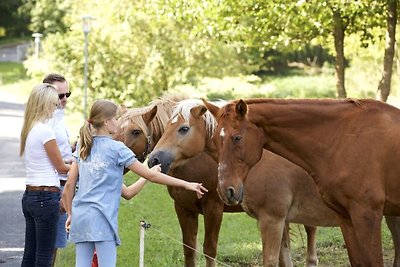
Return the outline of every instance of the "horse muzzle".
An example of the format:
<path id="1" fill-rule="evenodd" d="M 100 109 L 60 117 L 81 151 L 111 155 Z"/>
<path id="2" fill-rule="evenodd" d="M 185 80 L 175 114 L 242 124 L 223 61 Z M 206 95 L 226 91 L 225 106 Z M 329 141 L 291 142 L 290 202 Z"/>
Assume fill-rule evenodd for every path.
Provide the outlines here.
<path id="1" fill-rule="evenodd" d="M 165 151 L 164 151 L 158 150 L 160 151 L 154 151 L 151 153 L 150 153 L 148 161 L 148 165 L 150 168 L 156 165 L 161 164 L 161 172 L 165 174 L 168 173 L 169 170 L 173 161 L 173 159 L 172 154 Z"/>
<path id="2" fill-rule="evenodd" d="M 240 186 L 236 188 L 232 186 L 229 186 L 223 189 L 222 188 L 218 188 L 217 191 L 220 197 L 224 202 L 226 204 L 231 206 L 241 204 L 243 201 L 243 185 L 240 185 Z"/>

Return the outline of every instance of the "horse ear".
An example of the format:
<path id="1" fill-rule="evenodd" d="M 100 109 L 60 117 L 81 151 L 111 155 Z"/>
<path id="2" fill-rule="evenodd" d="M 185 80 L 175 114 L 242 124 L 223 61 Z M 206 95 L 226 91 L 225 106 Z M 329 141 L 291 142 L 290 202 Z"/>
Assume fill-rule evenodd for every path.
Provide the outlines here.
<path id="1" fill-rule="evenodd" d="M 240 99 L 236 104 L 235 107 L 235 111 L 238 118 L 239 119 L 241 119 L 245 117 L 247 113 L 248 110 L 246 102 L 244 100 Z"/>
<path id="2" fill-rule="evenodd" d="M 190 112 L 193 117 L 197 119 L 198 118 L 205 114 L 207 110 L 205 106 L 201 105 L 197 106 L 196 106 L 192 108 L 191 108 Z"/>
<path id="3" fill-rule="evenodd" d="M 123 104 L 121 104 L 120 107 L 120 113 L 121 115 L 126 113 L 128 110 L 128 108 Z"/>
<path id="4" fill-rule="evenodd" d="M 220 108 L 217 106 L 212 104 L 204 99 L 202 99 L 203 102 L 205 107 L 206 107 L 209 112 L 210 110 L 210 113 L 215 117 L 213 118 L 217 118 L 217 116 L 219 112 Z"/>
<path id="5" fill-rule="evenodd" d="M 154 106 L 151 110 L 143 114 L 142 117 L 145 123 L 147 124 L 151 122 L 155 117 L 155 116 L 157 113 L 157 106 Z"/>

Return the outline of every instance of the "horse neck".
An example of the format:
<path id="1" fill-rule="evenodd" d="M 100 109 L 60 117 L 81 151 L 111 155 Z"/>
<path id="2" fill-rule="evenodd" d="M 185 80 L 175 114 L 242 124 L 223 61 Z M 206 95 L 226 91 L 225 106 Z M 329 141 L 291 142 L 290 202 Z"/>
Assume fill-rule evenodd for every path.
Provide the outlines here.
<path id="1" fill-rule="evenodd" d="M 353 114 L 354 116 L 356 106 L 352 103 L 344 101 L 332 100 L 267 100 L 263 102 L 248 103 L 249 110 L 248 117 L 250 121 L 262 129 L 264 148 L 265 148 L 283 157 L 288 159 L 303 168 L 311 174 L 315 172 L 312 166 L 317 166 L 318 162 L 322 162 L 333 153 L 335 152 L 335 142 L 341 134 L 344 119 L 351 121 Z M 364 110 L 358 107 L 358 111 Z"/>

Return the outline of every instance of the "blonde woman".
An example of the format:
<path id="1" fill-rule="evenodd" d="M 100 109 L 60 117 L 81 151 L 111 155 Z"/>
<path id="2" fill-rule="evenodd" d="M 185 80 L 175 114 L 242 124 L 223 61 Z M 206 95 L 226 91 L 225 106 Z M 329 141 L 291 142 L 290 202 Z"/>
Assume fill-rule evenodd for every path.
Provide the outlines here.
<path id="1" fill-rule="evenodd" d="M 57 224 L 59 217 L 59 205 L 60 193 L 58 173 L 67 173 L 71 166 L 65 164 L 57 145 L 54 132 L 47 122 L 52 116 L 59 102 L 58 93 L 53 85 L 43 83 L 34 87 L 30 94 L 25 110 L 24 119 L 20 140 L 20 157 L 24 156 L 26 171 L 26 189 L 22 198 L 22 208 L 26 223 L 24 255 L 21 266 L 51 266 L 56 237 Z"/>
<path id="2" fill-rule="evenodd" d="M 195 192 L 199 198 L 208 190 L 198 183 L 192 183 L 169 176 L 151 169 L 139 162 L 132 151 L 121 142 L 113 140 L 111 135 L 117 132 L 117 120 L 118 106 L 108 100 L 98 100 L 93 105 L 90 112 L 89 118 L 80 131 L 80 139 L 77 150 L 77 160 L 72 163 L 62 198 L 68 215 L 66 226 L 69 231 L 70 240 L 76 243 L 76 267 L 82 267 L 91 266 L 94 249 L 96 250 L 99 266 L 116 266 L 116 246 L 120 244 L 118 233 L 118 211 L 121 195 L 125 198 L 132 198 L 143 186 L 145 179 L 161 184 L 181 187 Z M 128 187 L 124 186 L 122 181 L 124 166 L 142 177 L 135 183 Z M 74 198 L 76 183 L 79 175 L 79 188 Z"/>

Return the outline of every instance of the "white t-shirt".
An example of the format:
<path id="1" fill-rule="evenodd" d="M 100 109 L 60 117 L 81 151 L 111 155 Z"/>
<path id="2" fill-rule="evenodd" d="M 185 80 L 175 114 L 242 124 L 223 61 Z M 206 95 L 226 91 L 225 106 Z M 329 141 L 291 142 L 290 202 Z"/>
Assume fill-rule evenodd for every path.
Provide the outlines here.
<path id="1" fill-rule="evenodd" d="M 56 138 L 57 145 L 61 153 L 63 159 L 66 160 L 72 160 L 72 151 L 70 143 L 69 133 L 65 124 L 64 119 L 64 109 L 56 109 L 53 115 L 53 118 L 49 120 L 48 124 L 52 127 L 55 134 Z M 67 180 L 67 174 L 58 174 L 60 180 Z"/>
<path id="2" fill-rule="evenodd" d="M 24 155 L 25 153 L 26 179 L 26 184 L 36 186 L 59 186 L 59 179 L 57 173 L 48 156 L 44 148 L 44 144 L 51 140 L 55 140 L 55 134 L 51 127 L 43 123 L 37 123 L 31 130 L 28 134 L 26 141 L 25 150 Z"/>

